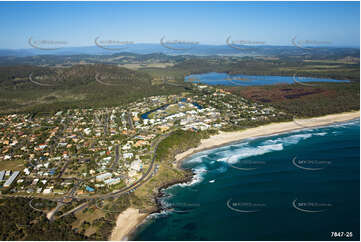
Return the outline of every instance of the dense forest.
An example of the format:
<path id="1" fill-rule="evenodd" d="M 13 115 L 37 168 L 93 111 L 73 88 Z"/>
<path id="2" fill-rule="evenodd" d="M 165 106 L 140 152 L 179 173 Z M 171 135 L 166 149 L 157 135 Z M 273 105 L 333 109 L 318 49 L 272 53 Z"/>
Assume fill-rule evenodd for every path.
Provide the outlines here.
<path id="1" fill-rule="evenodd" d="M 149 74 L 139 71 L 135 71 L 124 68 L 107 65 L 78 65 L 70 68 L 56 68 L 20 66 L 14 67 L 0 67 L 0 106 L 1 112 L 47 112 L 63 109 L 87 107 L 88 108 L 110 106 L 125 104 L 143 97 L 155 95 L 162 95 L 182 92 L 185 89 L 174 86 L 164 86 L 152 85 L 152 80 Z M 28 79 L 32 78 L 33 82 Z"/>
<path id="2" fill-rule="evenodd" d="M 29 205 L 29 199 L 21 198 L 7 198 L 5 199 L 0 199 L 0 212 L 1 222 L 0 229 L 0 240 L 10 240 L 14 241 L 19 240 L 43 240 L 47 241 L 58 240 L 87 240 L 88 238 L 76 232 L 72 228 L 71 223 L 75 221 L 75 217 L 71 215 L 50 223 L 43 213 L 33 210 Z"/>
<path id="3" fill-rule="evenodd" d="M 94 240 L 107 241 L 115 224 L 117 216 L 131 205 L 136 205 L 141 202 L 133 193 L 128 195 L 117 198 L 109 198 L 104 205 L 104 216 L 91 221 L 83 221 L 79 229 L 74 228 L 73 224 L 76 218 L 73 214 L 64 217 L 50 222 L 46 217 L 44 213 L 33 210 L 29 205 L 30 199 L 24 198 L 6 198 L 0 199 L 0 215 L 1 219 L 0 228 L 0 239 L 4 241 L 24 240 L 41 241 L 51 241 L 58 240 L 65 241 Z M 86 230 L 91 226 L 96 227 L 96 232 L 92 234 L 88 237 L 84 235 Z M 89 208 L 78 213 L 89 212 L 93 212 L 97 209 L 94 201 Z"/>

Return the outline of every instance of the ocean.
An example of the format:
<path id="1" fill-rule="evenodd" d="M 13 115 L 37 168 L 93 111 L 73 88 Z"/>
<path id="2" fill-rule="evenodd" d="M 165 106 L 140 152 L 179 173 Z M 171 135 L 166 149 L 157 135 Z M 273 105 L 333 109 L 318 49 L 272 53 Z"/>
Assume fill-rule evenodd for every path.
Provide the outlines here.
<path id="1" fill-rule="evenodd" d="M 354 120 L 317 128 L 310 128 L 278 135 L 246 140 L 195 154 L 184 161 L 183 167 L 191 169 L 196 173 L 191 182 L 174 185 L 164 190 L 165 196 L 161 198 L 163 212 L 150 215 L 145 223 L 141 225 L 131 239 L 136 240 L 360 240 L 360 234 L 360 120 Z"/>

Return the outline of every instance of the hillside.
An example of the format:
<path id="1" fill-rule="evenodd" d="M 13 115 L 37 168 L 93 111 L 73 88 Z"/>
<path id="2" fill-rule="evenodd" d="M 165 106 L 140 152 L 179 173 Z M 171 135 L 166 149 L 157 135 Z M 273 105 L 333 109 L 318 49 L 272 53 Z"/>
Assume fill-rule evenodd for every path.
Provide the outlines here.
<path id="1" fill-rule="evenodd" d="M 139 71 L 135 71 L 120 67 L 98 64 L 96 65 L 78 65 L 67 68 L 56 68 L 28 66 L 0 67 L 0 109 L 4 112 L 41 111 L 46 112 L 64 108 L 79 107 L 94 107 L 118 105 L 143 97 L 168 93 L 176 93 L 184 89 L 176 87 L 152 85 L 152 79 L 149 74 Z"/>

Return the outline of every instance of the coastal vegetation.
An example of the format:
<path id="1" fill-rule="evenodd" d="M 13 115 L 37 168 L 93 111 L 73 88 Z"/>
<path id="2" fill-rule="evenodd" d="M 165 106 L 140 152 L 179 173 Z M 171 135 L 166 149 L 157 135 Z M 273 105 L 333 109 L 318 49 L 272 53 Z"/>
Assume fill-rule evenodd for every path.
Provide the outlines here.
<path id="1" fill-rule="evenodd" d="M 287 85 L 289 84 L 264 86 L 234 87 L 226 87 L 232 93 L 259 103 L 263 103 L 271 105 L 295 117 L 312 117 L 325 115 L 329 114 L 346 112 L 351 111 L 356 111 L 360 109 L 360 82 L 352 82 L 350 83 L 315 83 L 314 86 L 305 86 L 297 84 Z"/>
<path id="2" fill-rule="evenodd" d="M 87 240 L 87 237 L 73 230 L 71 224 L 75 220 L 75 216 L 67 216 L 54 222 L 50 222 L 43 213 L 32 209 L 28 204 L 29 204 L 30 199 L 20 198 L 5 198 L 0 200 L 0 216 L 1 220 L 0 229 L 0 240 L 9 240 L 13 241 L 20 240 L 42 240 L 46 241 L 57 240 Z"/>
<path id="3" fill-rule="evenodd" d="M 176 154 L 181 153 L 191 148 L 197 147 L 200 143 L 201 139 L 205 139 L 212 135 L 217 133 L 217 131 L 212 130 L 193 132 L 195 131 L 189 131 L 177 130 L 162 141 L 160 143 L 158 147 L 156 156 L 158 161 L 163 162 L 169 162 L 173 161 Z"/>
<path id="4" fill-rule="evenodd" d="M 130 70 L 125 68 L 98 64 L 100 65 L 79 65 L 68 68 L 54 68 L 30 66 L 0 67 L 0 101 L 1 113 L 40 112 L 53 112 L 57 110 L 62 110 L 76 108 L 93 108 L 126 104 L 137 99 L 154 95 L 175 94 L 185 90 L 175 86 L 162 86 L 152 85 L 151 78 L 149 74 L 143 72 Z"/>
<path id="5" fill-rule="evenodd" d="M 50 112 L 54 110 L 60 110 L 73 108 L 114 106 L 128 103 L 137 99 L 154 95 L 161 95 L 178 94 L 182 92 L 191 90 L 190 83 L 184 83 L 184 77 L 191 74 L 197 74 L 209 72 L 219 72 L 231 74 L 260 75 L 294 76 L 329 78 L 359 82 L 359 57 L 353 51 L 344 53 L 334 50 L 329 50 L 330 55 L 315 50 L 307 55 L 297 55 L 285 56 L 281 54 L 276 55 L 271 58 L 251 57 L 223 56 L 169 56 L 162 54 L 154 54 L 142 55 L 127 53 L 120 53 L 109 56 L 49 56 L 17 58 L 13 65 L 0 66 L 0 103 L 1 113 L 28 112 Z M 145 66 L 132 70 L 116 65 L 112 62 L 101 62 L 108 58 L 119 60 L 125 63 L 173 63 L 162 68 Z M 72 59 L 76 60 L 72 64 L 65 66 L 45 66 L 40 63 L 56 62 L 63 63 Z M 34 83 L 28 79 L 31 75 Z M 78 65 L 82 61 L 87 64 Z"/>

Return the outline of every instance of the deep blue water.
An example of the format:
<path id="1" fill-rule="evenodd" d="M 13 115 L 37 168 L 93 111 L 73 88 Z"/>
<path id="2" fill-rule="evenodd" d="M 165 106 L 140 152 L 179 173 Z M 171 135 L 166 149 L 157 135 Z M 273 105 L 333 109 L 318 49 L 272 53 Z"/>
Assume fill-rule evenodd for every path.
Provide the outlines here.
<path id="1" fill-rule="evenodd" d="M 162 203 L 168 210 L 150 216 L 146 223 L 140 227 L 132 239 L 139 240 L 304 240 L 331 240 L 331 232 L 352 232 L 352 238 L 340 238 L 344 240 L 359 240 L 360 202 L 360 120 L 355 120 L 325 127 L 301 130 L 285 134 L 247 140 L 196 154 L 185 161 L 183 167 L 193 169 L 196 174 L 192 182 L 173 186 L 165 190 L 168 197 L 162 198 Z"/>
<path id="2" fill-rule="evenodd" d="M 198 74 L 190 75 L 185 77 L 185 81 L 196 82 L 212 85 L 217 85 L 240 86 L 266 85 L 285 83 L 290 84 L 297 82 L 350 82 L 346 80 L 338 80 L 322 78 L 299 77 L 295 76 L 263 76 L 241 75 L 231 75 L 224 73 L 220 73 L 212 72 L 210 73 Z"/>

